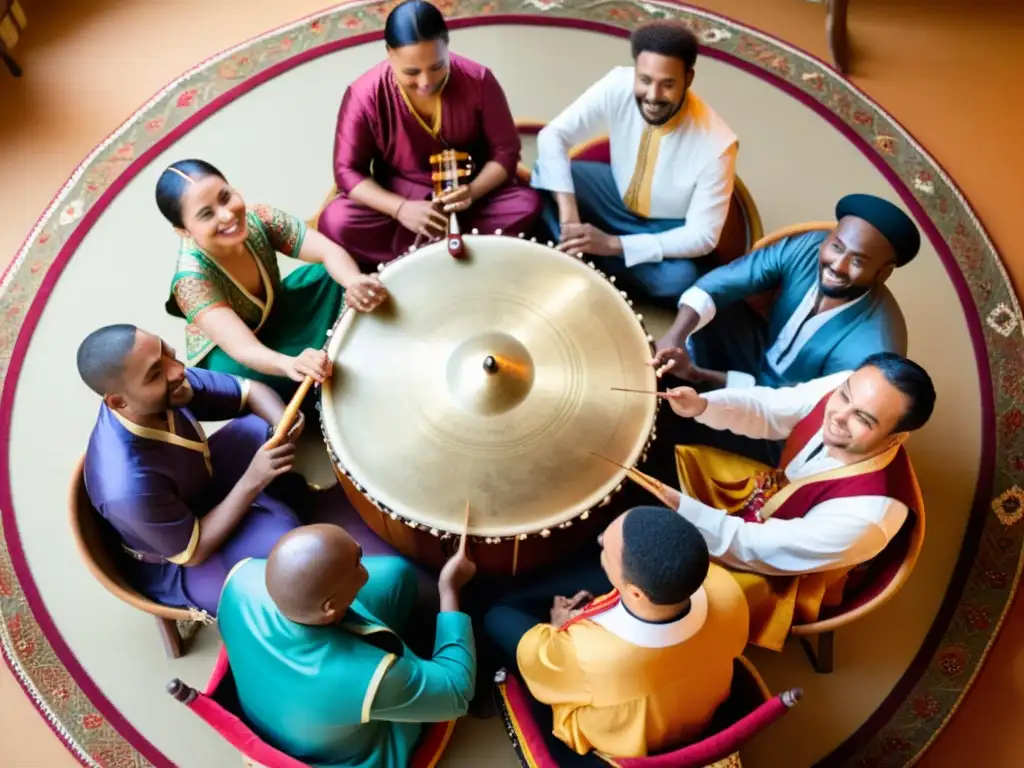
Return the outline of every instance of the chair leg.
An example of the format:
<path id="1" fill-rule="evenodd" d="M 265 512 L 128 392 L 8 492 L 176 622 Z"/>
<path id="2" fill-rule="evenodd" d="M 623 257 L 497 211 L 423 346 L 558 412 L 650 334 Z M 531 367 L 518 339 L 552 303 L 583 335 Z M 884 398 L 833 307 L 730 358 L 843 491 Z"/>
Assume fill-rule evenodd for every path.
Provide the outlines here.
<path id="1" fill-rule="evenodd" d="M 156 621 L 168 657 L 172 659 L 180 658 L 183 654 L 183 642 L 180 634 L 178 630 L 176 621 L 157 617 Z"/>
<path id="2" fill-rule="evenodd" d="M 850 56 L 847 26 L 848 4 L 850 0 L 828 0 L 826 12 L 826 27 L 831 55 L 837 70 L 844 75 L 848 73 Z"/>
<path id="3" fill-rule="evenodd" d="M 820 674 L 831 674 L 834 669 L 834 631 L 827 631 L 816 636 L 816 650 L 811 639 L 805 636 L 800 636 L 799 640 L 816 672 Z"/>
<path id="4" fill-rule="evenodd" d="M 7 50 L 6 47 L 0 44 L 0 58 L 7 67 L 11 74 L 13 76 L 17 78 L 22 76 L 23 72 L 21 68 Z"/>

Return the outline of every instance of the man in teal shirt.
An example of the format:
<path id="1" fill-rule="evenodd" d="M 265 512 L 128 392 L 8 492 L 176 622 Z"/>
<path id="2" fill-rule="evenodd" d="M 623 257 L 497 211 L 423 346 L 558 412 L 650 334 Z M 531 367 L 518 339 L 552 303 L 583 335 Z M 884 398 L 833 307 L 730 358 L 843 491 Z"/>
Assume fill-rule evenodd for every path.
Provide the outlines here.
<path id="1" fill-rule="evenodd" d="M 476 571 L 462 546 L 442 570 L 438 583 L 441 600 L 432 658 L 424 660 L 411 652 L 399 635 L 406 629 L 417 592 L 416 571 L 399 557 L 362 557 L 362 548 L 340 526 L 314 524 L 293 530 L 280 539 L 267 560 L 243 560 L 227 578 L 219 606 L 219 624 L 244 715 L 257 734 L 280 751 L 316 766 L 405 767 L 413 753 L 424 723 L 450 721 L 465 714 L 473 694 L 476 660 L 470 617 L 458 611 L 460 590 Z"/>
<path id="2" fill-rule="evenodd" d="M 659 342 L 652 363 L 659 374 L 706 390 L 727 387 L 787 387 L 846 370 L 856 369 L 867 356 L 880 352 L 907 353 L 907 331 L 903 314 L 885 283 L 895 269 L 912 262 L 920 247 L 920 233 L 910 217 L 889 201 L 865 193 L 843 196 L 834 209 L 838 224 L 830 232 L 818 231 L 787 237 L 705 274 L 681 297 L 675 322 Z M 707 443 L 775 465 L 779 448 L 772 444 L 708 430 L 698 434 L 675 434 L 671 443 Z M 775 292 L 767 322 L 744 301 L 766 292 Z M 665 437 L 682 428 L 667 417 L 659 420 L 659 432 Z"/>

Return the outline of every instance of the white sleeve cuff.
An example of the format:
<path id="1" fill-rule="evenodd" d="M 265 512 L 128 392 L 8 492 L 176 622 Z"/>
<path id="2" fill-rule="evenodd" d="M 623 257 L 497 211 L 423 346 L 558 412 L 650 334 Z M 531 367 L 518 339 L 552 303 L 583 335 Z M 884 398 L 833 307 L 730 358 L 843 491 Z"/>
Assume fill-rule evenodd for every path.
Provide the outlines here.
<path id="1" fill-rule="evenodd" d="M 538 158 L 531 176 L 531 186 L 537 189 L 571 194 L 575 193 L 569 154 L 560 136 L 551 132 L 550 126 L 541 131 L 538 136 L 537 145 Z"/>
<path id="2" fill-rule="evenodd" d="M 634 234 L 620 237 L 623 248 L 623 257 L 627 268 L 644 263 L 657 263 L 663 261 L 663 256 L 661 244 L 657 236 L 652 234 Z"/>
<path id="3" fill-rule="evenodd" d="M 744 389 L 756 386 L 756 380 L 754 376 L 744 372 L 730 370 L 726 372 L 726 379 L 725 388 Z"/>
<path id="4" fill-rule="evenodd" d="M 715 317 L 716 311 L 716 307 L 713 299 L 707 292 L 697 286 L 693 286 L 685 291 L 680 298 L 677 306 L 687 305 L 698 314 L 700 319 L 694 331 L 695 332 L 707 325 Z"/>

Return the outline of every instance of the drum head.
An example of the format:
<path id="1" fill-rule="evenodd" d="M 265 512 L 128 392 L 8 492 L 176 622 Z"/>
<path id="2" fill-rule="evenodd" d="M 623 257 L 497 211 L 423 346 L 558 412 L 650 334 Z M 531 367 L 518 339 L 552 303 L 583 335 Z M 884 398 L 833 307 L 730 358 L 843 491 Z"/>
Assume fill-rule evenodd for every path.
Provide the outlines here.
<path id="1" fill-rule="evenodd" d="M 520 536 L 558 527 L 603 502 L 622 482 L 626 472 L 600 456 L 630 467 L 638 462 L 653 430 L 657 401 L 654 396 L 613 391 L 613 387 L 656 390 L 650 343 L 642 323 L 618 289 L 584 261 L 537 243 L 501 236 L 465 236 L 466 259 L 452 259 L 443 240 L 389 263 L 379 274 L 391 298 L 371 315 L 345 310 L 327 345 L 335 370 L 322 395 L 322 424 L 332 457 L 366 495 L 385 510 L 437 531 L 460 532 L 467 500 L 471 507 L 471 534 L 486 537 Z"/>

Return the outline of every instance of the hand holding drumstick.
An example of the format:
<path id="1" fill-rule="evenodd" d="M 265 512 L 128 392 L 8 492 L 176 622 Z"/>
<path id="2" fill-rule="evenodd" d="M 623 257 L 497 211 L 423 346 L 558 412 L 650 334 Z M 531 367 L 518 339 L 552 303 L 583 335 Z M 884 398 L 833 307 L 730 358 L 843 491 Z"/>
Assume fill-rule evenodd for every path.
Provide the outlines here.
<path id="1" fill-rule="evenodd" d="M 459 612 L 459 598 L 462 588 L 472 579 L 476 572 L 476 565 L 469 557 L 467 551 L 467 541 L 470 517 L 470 506 L 467 500 L 465 514 L 465 520 L 458 550 L 447 562 L 440 573 L 438 584 L 442 612 Z"/>

